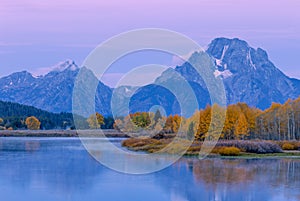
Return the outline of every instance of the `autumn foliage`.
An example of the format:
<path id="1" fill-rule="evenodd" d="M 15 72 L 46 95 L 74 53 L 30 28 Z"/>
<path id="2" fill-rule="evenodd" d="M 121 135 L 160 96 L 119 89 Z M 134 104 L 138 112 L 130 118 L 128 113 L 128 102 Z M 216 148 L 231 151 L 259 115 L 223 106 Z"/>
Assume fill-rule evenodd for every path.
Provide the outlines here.
<path id="1" fill-rule="evenodd" d="M 274 103 L 267 109 L 263 111 L 257 108 L 248 106 L 246 103 L 239 103 L 230 105 L 226 107 L 222 107 L 217 105 L 209 105 L 204 109 L 196 111 L 192 116 L 187 118 L 176 115 L 171 115 L 167 117 L 152 113 L 142 112 L 135 113 L 115 120 L 115 127 L 123 131 L 132 132 L 138 132 L 140 128 L 153 131 L 151 133 L 162 133 L 166 134 L 171 133 L 186 133 L 187 139 L 194 139 L 202 142 L 205 139 L 211 140 L 215 139 L 230 140 L 247 140 L 252 139 L 275 140 L 281 141 L 288 140 L 300 140 L 300 97 L 295 100 L 289 100 L 283 104 Z"/>
<path id="2" fill-rule="evenodd" d="M 244 103 L 240 103 L 229 105 L 226 109 L 226 116 L 220 139 L 233 140 L 254 139 L 277 140 L 300 140 L 300 97 L 293 101 L 289 100 L 283 104 L 273 103 L 270 108 L 263 111 L 254 107 L 250 107 Z M 206 108 L 195 113 L 194 116 L 199 118 L 199 121 L 195 138 L 202 141 L 207 135 L 209 127 L 211 123 L 211 115 L 212 107 L 208 105 Z"/>
<path id="3" fill-rule="evenodd" d="M 100 114 L 97 112 L 96 113 L 92 115 L 87 119 L 87 123 L 88 123 L 90 129 L 99 129 L 101 126 L 102 125 L 104 124 L 104 117 Z"/>
<path id="4" fill-rule="evenodd" d="M 235 147 L 221 147 L 218 151 L 219 154 L 223 156 L 238 156 L 240 153 L 240 149 Z"/>
<path id="5" fill-rule="evenodd" d="M 28 129 L 33 130 L 39 130 L 40 128 L 41 123 L 40 122 L 36 117 L 32 116 L 27 118 L 26 119 L 25 124 L 26 124 Z"/>

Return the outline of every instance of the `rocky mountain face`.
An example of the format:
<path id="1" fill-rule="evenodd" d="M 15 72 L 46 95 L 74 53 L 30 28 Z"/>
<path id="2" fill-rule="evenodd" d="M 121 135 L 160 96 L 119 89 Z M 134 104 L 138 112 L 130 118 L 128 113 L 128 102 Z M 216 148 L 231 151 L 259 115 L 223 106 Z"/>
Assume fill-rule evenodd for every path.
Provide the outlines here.
<path id="1" fill-rule="evenodd" d="M 261 109 L 266 109 L 274 102 L 282 103 L 291 98 L 297 98 L 300 94 L 300 80 L 290 78 L 284 74 L 270 61 L 266 52 L 260 48 L 255 49 L 251 47 L 244 41 L 237 39 L 217 38 L 212 41 L 205 52 L 211 57 L 212 61 L 215 65 L 213 71 L 214 76 L 222 79 L 226 93 L 227 104 L 231 104 L 239 102 L 243 102 Z M 175 71 L 185 78 L 193 89 L 197 98 L 200 108 L 201 108 L 210 103 L 210 97 L 205 83 L 203 79 L 188 61 L 182 65 L 175 68 Z M 136 98 L 135 102 L 141 105 L 145 99 L 145 94 L 148 94 L 147 102 L 155 96 L 158 96 L 157 92 L 153 89 L 149 89 L 150 85 L 145 92 L 141 90 L 134 97 L 141 97 L 141 99 Z M 155 82 L 160 82 L 164 80 L 168 80 L 172 79 L 172 74 L 164 72 Z M 201 55 L 194 53 L 190 59 L 196 59 Z M 163 97 L 165 95 L 162 94 L 159 96 Z"/>
<path id="2" fill-rule="evenodd" d="M 52 71 L 42 76 L 34 76 L 30 73 L 25 71 L 12 74 L 6 77 L 0 78 L 0 99 L 4 101 L 16 102 L 21 104 L 33 106 L 45 110 L 56 113 L 61 112 L 72 112 L 72 94 L 75 80 L 80 68 L 72 61 L 66 61 L 54 67 Z M 99 81 L 95 100 L 97 104 L 96 110 L 106 115 L 110 115 L 110 101 L 112 90 Z"/>
<path id="3" fill-rule="evenodd" d="M 226 92 L 227 104 L 231 104 L 239 102 L 244 102 L 252 106 L 264 109 L 270 106 L 272 102 L 284 103 L 288 98 L 297 98 L 300 94 L 300 80 L 290 78 L 283 73 L 270 61 L 266 52 L 260 48 L 255 49 L 251 47 L 244 41 L 237 39 L 217 38 L 210 43 L 206 52 L 209 55 L 213 65 L 209 67 L 214 76 L 219 78 L 223 81 Z M 56 66 L 47 74 L 40 76 L 34 76 L 30 73 L 25 71 L 12 74 L 0 79 L 0 100 L 9 101 L 32 106 L 52 112 L 72 112 L 72 93 L 76 77 L 80 69 L 73 61 L 66 61 Z M 115 106 L 121 105 L 115 110 L 121 114 L 125 111 L 122 105 L 129 105 L 129 112 L 142 111 L 148 111 L 153 105 L 159 105 L 163 107 L 167 114 L 177 113 L 180 108 L 178 101 L 172 92 L 162 86 L 167 85 L 174 86 L 180 89 L 183 85 L 179 84 L 178 75 L 185 79 L 193 91 L 198 101 L 200 109 L 210 103 L 210 97 L 207 88 L 203 79 L 191 65 L 187 62 L 173 69 L 171 68 L 164 72 L 156 80 L 153 84 L 136 89 L 125 87 L 118 88 L 114 93 L 116 97 L 113 101 Z M 95 97 L 97 111 L 105 115 L 111 115 L 111 107 L 112 89 L 100 82 L 99 83 Z M 201 61 L 201 54 L 194 53 L 190 59 Z M 181 96 L 186 96 L 184 89 L 181 89 Z M 83 67 L 83 70 L 90 71 Z M 120 102 L 127 104 L 117 104 Z"/>
<path id="4" fill-rule="evenodd" d="M 207 50 L 207 53 L 212 56 L 217 67 L 215 71 L 215 76 L 221 76 L 225 85 L 227 96 L 227 101 L 229 104 L 239 102 L 245 102 L 252 106 L 255 106 L 264 109 L 270 106 L 272 102 L 284 103 L 289 98 L 295 98 L 300 95 L 299 80 L 289 78 L 285 75 L 277 68 L 274 65 L 269 59 L 266 51 L 260 48 L 255 49 L 251 47 L 244 41 L 237 39 L 218 38 L 212 41 Z"/>

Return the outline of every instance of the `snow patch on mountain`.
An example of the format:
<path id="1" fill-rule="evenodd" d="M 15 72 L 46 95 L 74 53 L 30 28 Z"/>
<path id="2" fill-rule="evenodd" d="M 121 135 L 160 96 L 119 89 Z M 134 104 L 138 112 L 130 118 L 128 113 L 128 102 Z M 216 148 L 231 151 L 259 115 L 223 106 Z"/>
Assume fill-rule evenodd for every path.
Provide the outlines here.
<path id="1" fill-rule="evenodd" d="M 215 64 L 218 66 L 223 67 L 223 60 L 225 55 L 227 51 L 229 46 L 227 45 L 226 44 L 223 48 L 221 57 L 219 59 L 215 58 Z M 226 66 L 227 68 L 227 65 Z"/>
<path id="2" fill-rule="evenodd" d="M 55 65 L 50 67 L 43 67 L 38 69 L 31 73 L 34 78 L 39 78 L 44 76 L 52 72 L 62 72 L 67 69 L 72 71 L 76 71 L 79 68 L 73 60 L 69 59 L 66 60 Z"/>
<path id="3" fill-rule="evenodd" d="M 247 56 L 247 61 L 249 62 L 250 66 L 254 68 L 256 71 L 256 67 L 252 60 L 251 54 L 249 49 L 248 51 Z"/>
<path id="4" fill-rule="evenodd" d="M 218 59 L 214 60 L 216 61 L 216 65 L 218 66 L 222 66 L 222 60 Z"/>
<path id="5" fill-rule="evenodd" d="M 231 71 L 230 70 L 218 71 L 220 70 L 216 70 L 214 71 L 214 75 L 215 77 L 219 77 L 219 76 L 224 79 L 225 79 L 233 75 Z"/>
<path id="6" fill-rule="evenodd" d="M 224 58 L 225 54 L 228 49 L 229 46 L 227 45 L 225 45 L 223 49 L 222 54 L 220 60 L 222 61 Z"/>

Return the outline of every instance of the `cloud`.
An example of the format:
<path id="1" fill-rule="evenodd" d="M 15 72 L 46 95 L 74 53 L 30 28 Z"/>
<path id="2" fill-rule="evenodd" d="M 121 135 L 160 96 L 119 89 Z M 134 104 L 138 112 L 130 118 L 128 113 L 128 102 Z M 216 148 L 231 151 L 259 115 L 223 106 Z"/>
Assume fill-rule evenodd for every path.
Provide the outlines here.
<path id="1" fill-rule="evenodd" d="M 176 55 L 175 54 L 172 58 L 171 65 L 172 67 L 179 66 L 186 62 L 191 57 L 194 52 L 195 54 L 195 51 L 192 51 L 188 53 L 188 54 L 180 56 L 180 57 Z"/>
<path id="2" fill-rule="evenodd" d="M 292 70 L 285 70 L 284 73 L 288 76 L 292 78 L 294 78 L 299 79 L 300 77 L 300 69 L 294 69 Z"/>
<path id="3" fill-rule="evenodd" d="M 105 73 L 100 79 L 100 81 L 109 86 L 113 88 L 117 85 L 118 81 L 126 74 L 123 73 Z"/>
<path id="4" fill-rule="evenodd" d="M 150 65 L 145 65 L 137 67 L 125 73 L 117 73 L 119 72 L 111 73 L 105 73 L 100 79 L 102 82 L 109 86 L 113 88 L 120 86 L 144 86 L 153 83 L 168 67 L 160 65 L 154 64 L 148 64 Z"/>
<path id="5" fill-rule="evenodd" d="M 37 76 L 41 76 L 45 75 L 51 71 L 52 69 L 52 67 L 40 67 L 42 68 L 38 68 L 32 71 L 31 70 L 32 75 Z"/>
<path id="6" fill-rule="evenodd" d="M 4 47 L 15 46 L 26 46 L 33 45 L 31 43 L 19 42 L 12 42 L 0 41 L 0 46 Z"/>
<path id="7" fill-rule="evenodd" d="M 239 29 L 227 29 L 223 30 L 224 34 L 223 35 L 227 33 L 227 34 L 236 35 L 247 35 L 252 37 L 253 38 L 261 38 L 265 37 L 270 38 L 270 37 L 281 38 L 298 38 L 300 37 L 299 30 L 298 31 L 295 29 L 280 29 L 276 28 L 264 29 L 259 28 L 253 29 L 246 29 L 248 28 L 242 29 L 243 28 Z"/>
<path id="8" fill-rule="evenodd" d="M 73 43 L 71 44 L 60 44 L 57 46 L 62 47 L 69 47 L 84 48 L 95 48 L 99 45 L 98 44 L 94 44 L 82 43 Z"/>
<path id="9" fill-rule="evenodd" d="M 11 54 L 15 52 L 13 51 L 0 50 L 0 54 Z"/>

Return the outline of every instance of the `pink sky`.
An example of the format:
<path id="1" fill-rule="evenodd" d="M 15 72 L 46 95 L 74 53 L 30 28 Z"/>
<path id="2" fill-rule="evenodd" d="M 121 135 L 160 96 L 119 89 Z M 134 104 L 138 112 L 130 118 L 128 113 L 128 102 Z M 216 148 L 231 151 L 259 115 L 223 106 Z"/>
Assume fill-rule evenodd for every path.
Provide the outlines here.
<path id="1" fill-rule="evenodd" d="M 132 29 L 153 27 L 170 29 L 185 34 L 203 46 L 207 45 L 214 37 L 237 37 L 246 41 L 252 46 L 266 49 L 271 59 L 279 68 L 290 76 L 300 78 L 299 62 L 300 50 L 300 4 L 298 0 L 226 0 L 196 0 L 190 1 L 162 0 L 153 0 L 149 1 L 133 0 L 120 1 L 112 0 L 108 1 L 96 0 L 62 0 L 58 1 L 38 0 L 0 0 L 0 61 L 1 71 L 0 76 L 24 69 L 33 70 L 40 67 L 51 66 L 67 58 L 73 59 L 80 64 L 90 51 L 98 44 L 116 34 Z"/>

